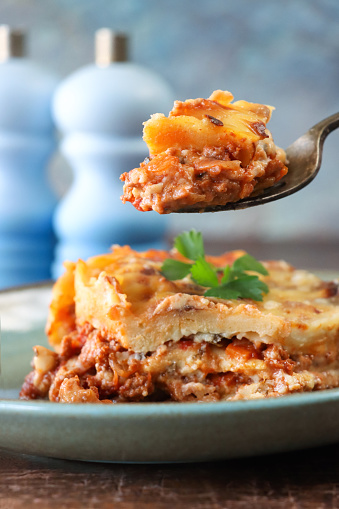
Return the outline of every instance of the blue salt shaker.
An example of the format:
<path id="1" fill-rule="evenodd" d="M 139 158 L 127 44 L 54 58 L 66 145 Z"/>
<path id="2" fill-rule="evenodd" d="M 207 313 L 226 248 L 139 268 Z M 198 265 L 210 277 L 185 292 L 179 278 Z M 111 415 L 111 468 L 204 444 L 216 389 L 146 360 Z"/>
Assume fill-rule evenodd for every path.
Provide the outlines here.
<path id="1" fill-rule="evenodd" d="M 58 206 L 54 218 L 55 231 L 58 239 L 53 270 L 54 278 L 62 273 L 64 260 L 75 260 L 106 252 L 113 244 L 130 245 L 137 250 L 165 247 L 164 237 L 168 218 L 153 212 L 144 213 L 135 210 L 133 206 L 121 203 L 122 183 L 119 178 L 121 174 L 134 168 L 148 155 L 148 149 L 142 138 L 142 123 L 157 111 L 166 113 L 171 109 L 174 99 L 173 92 L 165 80 L 150 70 L 127 60 L 127 36 L 106 29 L 96 31 L 95 63 L 76 71 L 60 84 L 54 96 L 53 109 L 55 122 L 64 136 L 61 146 L 61 151 L 73 170 L 74 181 Z"/>
<path id="2" fill-rule="evenodd" d="M 5 25 L 0 25 L 0 284 L 0 288 L 29 283 L 50 278 L 54 247 L 54 237 L 52 225 L 52 216 L 57 201 L 48 183 L 46 165 L 55 145 L 51 112 L 51 99 L 57 84 L 56 78 L 47 73 L 25 57 L 25 37 L 22 32 L 16 31 Z"/>

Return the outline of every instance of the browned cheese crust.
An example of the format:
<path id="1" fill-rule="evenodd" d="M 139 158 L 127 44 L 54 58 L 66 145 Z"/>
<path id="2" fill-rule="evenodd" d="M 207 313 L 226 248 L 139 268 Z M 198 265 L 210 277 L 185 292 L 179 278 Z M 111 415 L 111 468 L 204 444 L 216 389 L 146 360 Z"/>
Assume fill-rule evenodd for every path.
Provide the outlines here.
<path id="1" fill-rule="evenodd" d="M 149 147 L 150 155 L 139 167 L 123 174 L 121 178 L 124 182 L 122 202 L 130 201 L 140 212 L 154 210 L 161 214 L 182 210 L 199 209 L 235 202 L 272 185 L 282 178 L 287 172 L 284 151 L 276 147 L 266 125 L 270 118 L 272 108 L 264 105 L 240 101 L 232 103 L 233 95 L 219 90 L 214 92 L 209 99 L 188 100 L 184 102 L 176 101 L 168 117 L 161 114 L 152 115 L 151 119 L 144 123 L 144 139 Z"/>
<path id="2" fill-rule="evenodd" d="M 22 399 L 48 398 L 52 401 L 111 403 L 117 401 L 155 401 L 168 399 L 178 401 L 208 401 L 261 398 L 339 386 L 339 302 L 336 284 L 324 282 L 311 273 L 295 269 L 283 261 L 264 263 L 270 275 L 261 277 L 270 288 L 262 303 L 248 300 L 226 300 L 203 296 L 204 289 L 187 278 L 177 281 L 169 281 L 159 272 L 164 259 L 170 257 L 185 261 L 177 252 L 153 251 L 138 253 L 126 247 L 115 247 L 112 253 L 65 265 L 66 270 L 54 286 L 47 328 L 48 339 L 55 351 L 39 346 L 34 348 L 33 370 L 26 378 L 21 393 Z M 218 257 L 208 257 L 209 262 L 220 268 L 231 263 L 244 253 L 237 251 Z"/>

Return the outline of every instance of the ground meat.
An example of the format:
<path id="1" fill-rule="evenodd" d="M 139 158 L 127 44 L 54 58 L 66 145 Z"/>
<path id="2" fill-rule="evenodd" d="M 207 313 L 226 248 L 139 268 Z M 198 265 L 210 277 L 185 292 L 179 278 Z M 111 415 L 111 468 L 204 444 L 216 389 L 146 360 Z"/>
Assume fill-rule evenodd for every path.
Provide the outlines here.
<path id="1" fill-rule="evenodd" d="M 296 367 L 296 363 L 290 358 L 288 354 L 282 347 L 275 345 L 269 345 L 263 352 L 263 357 L 266 362 L 267 360 L 267 365 L 271 367 L 273 370 L 278 369 L 284 370 L 287 374 L 292 374 L 295 367 Z"/>
<path id="2" fill-rule="evenodd" d="M 146 375 L 136 374 L 131 377 L 132 378 L 127 379 L 125 383 L 120 387 L 119 393 L 122 398 L 131 401 L 140 401 L 146 398 L 154 392 L 154 385 L 150 374 Z"/>
<path id="3" fill-rule="evenodd" d="M 181 209 L 204 208 L 211 206 L 223 205 L 229 202 L 234 202 L 249 196 L 254 190 L 263 189 L 272 185 L 286 173 L 286 167 L 276 155 L 269 158 L 262 145 L 258 144 L 252 161 L 246 167 L 241 164 L 241 148 L 231 143 L 221 147 L 212 147 L 206 146 L 202 151 L 170 149 L 154 157 L 148 163 L 142 163 L 140 167 L 123 174 L 121 178 L 125 183 L 123 201 L 129 201 L 139 210 L 145 211 L 154 210 L 160 213 L 167 213 Z"/>
<path id="4" fill-rule="evenodd" d="M 33 371 L 26 376 L 19 395 L 20 399 L 26 400 L 30 400 L 39 399 L 45 398 L 48 392 L 48 390 L 49 386 L 46 391 L 43 391 L 37 386 L 34 383 L 35 372 Z"/>
<path id="5" fill-rule="evenodd" d="M 291 393 L 339 386 L 339 375 L 336 371 L 320 372 L 311 372 L 317 366 L 312 356 L 300 355 L 292 359 L 286 351 L 280 346 L 253 343 L 245 338 L 221 339 L 217 345 L 204 342 L 196 342 L 191 338 L 184 338 L 178 342 L 168 342 L 147 355 L 139 355 L 125 349 L 115 340 L 109 340 L 98 331 L 92 328 L 86 328 L 65 337 L 60 354 L 53 369 L 42 373 L 35 370 L 26 377 L 20 395 L 21 399 L 31 399 L 48 398 L 52 401 L 61 402 L 74 402 L 154 401 L 167 399 L 177 401 L 208 401 L 246 399 L 280 396 Z M 41 347 L 36 349 L 46 356 L 46 350 Z M 335 362 L 339 359 L 330 359 Z"/>

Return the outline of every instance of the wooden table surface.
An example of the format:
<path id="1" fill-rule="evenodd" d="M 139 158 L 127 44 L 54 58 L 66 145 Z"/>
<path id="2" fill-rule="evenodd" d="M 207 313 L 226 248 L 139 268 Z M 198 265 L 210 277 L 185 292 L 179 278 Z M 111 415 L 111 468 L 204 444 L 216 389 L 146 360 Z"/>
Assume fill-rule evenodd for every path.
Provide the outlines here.
<path id="1" fill-rule="evenodd" d="M 339 443 L 335 445 L 301 451 L 254 458 L 229 460 L 221 462 L 189 464 L 136 465 L 128 464 L 101 464 L 66 461 L 20 455 L 0 450 L 0 509 L 32 508 L 55 509 L 71 508 L 130 509 L 174 509 L 217 509 L 286 508 L 290 509 L 307 508 L 317 509 L 330 508 L 339 508 Z M 285 258 L 297 266 L 307 268 L 339 269 L 339 246 L 317 243 L 298 245 L 278 245 L 270 244 L 258 246 L 250 242 L 244 247 L 255 256 L 263 258 Z M 219 246 L 216 241 L 213 249 L 216 253 L 225 248 L 232 249 L 240 247 L 236 245 Z"/>
<path id="2" fill-rule="evenodd" d="M 32 508 L 55 509 L 72 508 L 129 509 L 133 508 L 142 509 L 249 509 L 254 508 L 287 509 L 307 508 L 318 509 L 339 507 L 339 444 L 298 452 L 244 459 L 238 459 L 221 462 L 188 464 L 137 465 L 129 464 L 101 464 L 64 461 L 13 454 L 0 450 L 0 509 Z"/>

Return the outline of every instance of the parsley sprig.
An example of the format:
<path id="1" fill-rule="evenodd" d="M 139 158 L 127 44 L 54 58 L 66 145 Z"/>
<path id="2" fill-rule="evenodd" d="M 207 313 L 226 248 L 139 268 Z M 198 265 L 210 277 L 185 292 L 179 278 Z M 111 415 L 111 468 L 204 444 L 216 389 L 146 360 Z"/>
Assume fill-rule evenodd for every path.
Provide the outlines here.
<path id="1" fill-rule="evenodd" d="M 193 281 L 202 286 L 208 288 L 203 295 L 208 296 L 227 299 L 247 298 L 258 301 L 263 301 L 263 293 L 268 293 L 268 286 L 255 275 L 252 274 L 253 272 L 265 275 L 269 274 L 264 266 L 249 254 L 245 254 L 234 261 L 234 263 L 223 268 L 218 268 L 209 263 L 206 259 L 202 233 L 192 230 L 189 232 L 185 232 L 175 238 L 174 247 L 186 258 L 194 263 L 187 263 L 172 259 L 166 259 L 163 264 L 161 270 L 162 274 L 169 280 L 177 280 L 182 279 L 189 275 Z"/>

